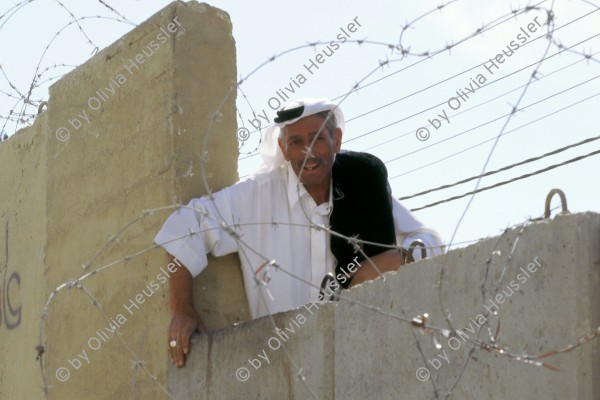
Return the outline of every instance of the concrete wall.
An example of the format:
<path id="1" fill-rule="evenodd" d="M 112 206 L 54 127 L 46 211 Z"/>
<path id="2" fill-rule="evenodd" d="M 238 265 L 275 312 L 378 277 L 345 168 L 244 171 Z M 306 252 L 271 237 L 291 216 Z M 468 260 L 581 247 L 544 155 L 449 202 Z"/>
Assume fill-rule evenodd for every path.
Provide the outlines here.
<path id="1" fill-rule="evenodd" d="M 45 276 L 46 266 L 44 261 L 47 238 L 47 220 L 43 201 L 47 187 L 44 173 L 47 156 L 44 150 L 47 142 L 44 133 L 44 128 L 47 124 L 46 114 L 36 120 L 34 126 L 5 142 L 0 143 L 0 243 L 0 399 L 28 398 L 31 391 L 31 377 L 38 377 L 37 384 L 42 384 L 39 369 L 36 364 L 34 347 L 37 343 L 41 306 L 45 300 Z M 37 398 L 41 397 L 42 392 L 38 391 Z"/>
<path id="2" fill-rule="evenodd" d="M 166 255 L 160 248 L 145 252 L 170 210 L 156 212 L 136 221 L 111 242 L 112 237 L 145 210 L 188 201 L 205 193 L 201 180 L 200 156 L 205 135 L 213 114 L 236 82 L 235 46 L 228 14 L 204 4 L 174 2 L 52 86 L 47 107 L 33 125 L 0 144 L 0 374 L 0 399 L 44 399 L 44 386 L 50 399 L 165 398 L 164 392 L 140 366 L 133 368 L 132 358 L 143 360 L 143 365 L 164 387 L 167 369 L 168 288 L 156 280 L 161 268 L 166 268 Z M 212 264 L 196 281 L 196 300 L 208 326 L 217 329 L 248 317 L 237 257 L 231 256 Z M 237 181 L 237 149 L 234 89 L 226 100 L 205 149 L 209 157 L 206 170 L 211 187 L 216 190 Z M 80 282 L 84 290 L 69 287 L 57 293 L 49 307 L 42 334 L 44 350 L 41 361 L 46 377 L 45 384 L 36 355 L 40 319 L 46 300 L 56 287 L 87 272 L 121 260 L 113 267 Z M 94 261 L 85 271 L 81 265 Z"/>
<path id="3" fill-rule="evenodd" d="M 200 157 L 207 127 L 223 98 L 230 92 L 208 142 L 206 172 L 214 190 L 236 181 L 235 92 L 235 49 L 228 15 L 208 6 L 193 2 L 172 4 L 52 86 L 47 108 L 32 125 L 0 146 L 0 399 L 76 399 L 167 398 L 165 386 L 171 391 L 170 398 L 278 398 L 362 399 L 367 398 L 433 398 L 436 389 L 442 398 L 460 372 L 470 344 L 460 339 L 459 345 L 436 331 L 420 330 L 401 320 L 429 312 L 428 325 L 446 328 L 441 309 L 449 309 L 456 329 L 470 330 L 487 303 L 481 291 L 484 272 L 496 238 L 438 258 L 405 267 L 400 272 L 349 291 L 340 303 L 314 306 L 219 330 L 248 317 L 236 256 L 210 261 L 210 267 L 195 280 L 196 303 L 212 333 L 194 339 L 192 356 L 185 370 L 170 369 L 167 357 L 168 291 L 165 285 L 154 286 L 167 258 L 160 249 L 149 250 L 152 239 L 171 210 L 156 212 L 135 220 L 145 210 L 183 202 L 206 193 L 201 183 Z M 485 286 L 490 296 L 496 279 L 501 293 L 536 258 L 541 264 L 498 309 L 500 320 L 499 345 L 516 353 L 539 354 L 572 344 L 599 326 L 600 215 L 585 214 L 539 223 L 501 237 Z M 561 372 L 526 364 L 499 354 L 477 349 L 453 391 L 454 398 L 600 398 L 600 355 L 597 340 L 577 350 L 546 359 Z M 45 302 L 58 285 L 113 262 L 114 266 L 54 295 L 42 327 L 43 355 L 36 361 L 36 346 Z M 420 383 L 414 374 L 427 366 L 432 379 Z M 445 272 L 439 305 L 439 274 L 443 265 Z M 496 332 L 497 320 L 488 314 L 492 333 Z M 478 339 L 490 341 L 487 326 Z M 110 238 L 134 220 L 114 241 Z M 284 330 L 284 334 L 273 332 L 274 324 Z M 434 336 L 442 348 L 434 347 Z"/>
<path id="4" fill-rule="evenodd" d="M 257 320 L 195 338 L 189 367 L 169 370 L 169 388 L 178 399 L 408 399 L 443 399 L 451 389 L 453 399 L 570 399 L 593 400 L 600 398 L 600 342 L 596 339 L 571 352 L 561 353 L 542 360 L 560 371 L 533 365 L 477 346 L 471 355 L 471 338 L 490 343 L 493 335 L 499 347 L 515 354 L 539 355 L 571 345 L 600 328 L 600 215 L 588 213 L 557 218 L 510 231 L 499 238 L 492 238 L 442 256 L 403 267 L 399 272 L 386 274 L 386 279 L 366 283 L 346 292 L 346 297 L 335 304 L 315 305 Z M 439 331 L 413 327 L 408 321 L 425 313 L 429 314 L 426 326 L 448 329 L 443 310 L 448 310 L 453 327 L 464 332 L 458 338 Z M 274 332 L 274 325 L 283 330 L 285 334 Z M 300 369 L 305 380 L 298 379 Z M 491 315 L 485 307 L 499 315 Z"/>

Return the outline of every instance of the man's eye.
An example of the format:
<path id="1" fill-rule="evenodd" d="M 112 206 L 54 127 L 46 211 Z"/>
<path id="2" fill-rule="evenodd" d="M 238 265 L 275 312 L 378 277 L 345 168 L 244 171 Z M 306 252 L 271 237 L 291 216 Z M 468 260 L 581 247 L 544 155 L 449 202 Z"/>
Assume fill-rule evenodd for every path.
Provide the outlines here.
<path id="1" fill-rule="evenodd" d="M 295 146 L 301 144 L 301 141 L 298 139 L 292 139 L 289 143 L 289 145 L 293 145 Z"/>

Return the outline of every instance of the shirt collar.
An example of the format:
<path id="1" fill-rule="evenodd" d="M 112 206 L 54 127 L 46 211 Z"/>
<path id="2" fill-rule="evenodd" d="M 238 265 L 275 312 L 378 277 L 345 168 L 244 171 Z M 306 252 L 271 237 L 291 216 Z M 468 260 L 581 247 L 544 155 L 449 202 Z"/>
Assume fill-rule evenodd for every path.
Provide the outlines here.
<path id="1" fill-rule="evenodd" d="M 310 196 L 303 184 L 300 183 L 290 163 L 286 161 L 287 167 L 288 180 L 287 187 L 287 192 L 290 209 L 294 207 L 301 197 L 308 196 L 314 203 L 314 201 Z M 329 204 L 329 210 L 331 210 L 333 203 L 333 191 L 332 178 L 330 183 Z"/>

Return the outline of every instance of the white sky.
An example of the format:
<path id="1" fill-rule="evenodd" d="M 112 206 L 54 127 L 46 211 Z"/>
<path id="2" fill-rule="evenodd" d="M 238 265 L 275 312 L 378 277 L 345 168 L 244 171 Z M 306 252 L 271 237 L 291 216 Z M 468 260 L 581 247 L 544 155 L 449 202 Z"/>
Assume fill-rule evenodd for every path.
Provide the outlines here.
<path id="1" fill-rule="evenodd" d="M 507 118 L 472 129 L 510 112 L 524 89 L 518 89 L 485 104 L 488 100 L 526 84 L 534 67 L 514 72 L 541 59 L 549 42 L 543 37 L 519 49 L 491 74 L 482 66 L 426 90 L 429 86 L 482 63 L 503 50 L 536 16 L 540 22 L 546 22 L 546 12 L 533 11 L 508 21 L 444 53 L 409 68 L 423 57 L 409 57 L 403 60 L 384 45 L 345 43 L 311 75 L 304 68 L 323 48 L 305 48 L 284 55 L 255 73 L 241 87 L 249 102 L 238 92 L 239 126 L 247 126 L 252 114 L 248 103 L 259 113 L 264 109 L 271 121 L 275 115 L 267 101 L 301 72 L 307 78 L 293 96 L 339 98 L 372 71 L 378 69 L 364 84 L 395 74 L 349 95 L 341 105 L 348 121 L 344 136 L 346 149 L 371 152 L 386 162 L 394 195 L 398 198 L 479 174 L 492 147 L 492 141 L 415 172 L 410 171 L 497 136 Z M 331 42 L 355 17 L 361 25 L 351 38 L 397 44 L 402 26 L 443 3 L 439 1 L 402 2 L 396 1 L 313 1 L 294 2 L 217 0 L 209 3 L 230 13 L 237 48 L 238 76 L 243 78 L 271 56 L 313 41 Z M 540 68 L 541 79 L 531 84 L 521 103 L 522 107 L 579 84 L 579 86 L 515 114 L 505 131 L 515 130 L 500 139 L 487 169 L 493 170 L 600 134 L 597 124 L 600 95 L 561 112 L 554 112 L 600 92 L 600 78 L 580 84 L 600 75 L 600 63 L 575 54 L 563 53 L 544 62 Z M 571 212 L 600 211 L 600 189 L 594 178 L 600 171 L 600 154 L 555 170 L 476 195 L 454 242 L 462 242 L 496 235 L 507 226 L 524 221 L 529 216 L 541 216 L 546 194 L 555 187 L 565 190 Z M 69 14 L 54 0 L 31 0 L 12 17 L 0 19 L 0 66 L 19 90 L 26 92 L 42 55 L 41 69 L 57 64 L 79 65 L 91 57 L 93 48 L 73 23 L 61 33 L 44 54 L 55 33 L 71 21 Z M 405 32 L 402 44 L 413 52 L 441 50 L 528 2 L 459 0 L 419 20 Z M 556 28 L 583 17 L 556 32 L 554 38 L 568 47 L 600 33 L 600 11 L 588 0 L 559 0 L 553 3 Z M 417 217 L 440 231 L 448 242 L 470 197 L 465 198 L 416 212 Z M 481 180 L 481 188 L 600 149 L 599 140 Z M 92 17 L 79 22 L 88 36 L 100 48 L 105 48 L 134 27 L 125 23 Z M 157 0 L 107 2 L 130 20 L 139 24 L 170 2 Z M 488 82 L 510 74 L 506 79 L 476 91 L 454 112 L 444 103 L 480 73 L 486 76 Z M 475 181 L 410 200 L 404 202 L 410 209 L 473 190 Z M 114 16 L 97 1 L 61 0 L 77 16 Z M 0 115 L 6 117 L 17 101 L 1 93 L 16 94 L 0 74 Z M 245 176 L 258 165 L 260 157 L 241 154 L 239 174 Z M 426 122 L 444 109 L 449 113 L 450 123 L 445 122 L 437 131 Z M 574 48 L 589 54 L 600 50 L 600 40 L 597 36 Z M 428 141 L 416 140 L 415 130 L 426 125 L 432 133 Z M 257 132 L 241 148 L 242 154 L 257 147 Z M 45 73 L 45 78 L 59 76 L 74 67 L 60 67 Z M 36 100 L 47 98 L 47 83 L 33 93 Z M 2 0 L 0 16 L 17 3 L 13 0 Z M 356 119 L 352 119 L 415 92 L 419 93 Z M 10 121 L 3 129 L 10 134 L 15 133 L 16 124 Z M 400 120 L 400 122 L 359 138 L 363 134 Z M 397 60 L 379 69 L 379 62 L 388 59 Z M 554 114 L 519 129 L 515 129 L 548 114 Z M 545 26 L 534 33 L 534 37 L 545 35 Z M 548 9 L 553 1 L 547 0 L 539 5 Z M 456 139 L 450 137 L 471 129 Z M 558 52 L 552 45 L 548 55 Z M 408 117 L 431 107 L 430 111 Z M 455 116 L 477 105 L 482 106 Z M 390 162 L 410 152 L 415 153 Z"/>

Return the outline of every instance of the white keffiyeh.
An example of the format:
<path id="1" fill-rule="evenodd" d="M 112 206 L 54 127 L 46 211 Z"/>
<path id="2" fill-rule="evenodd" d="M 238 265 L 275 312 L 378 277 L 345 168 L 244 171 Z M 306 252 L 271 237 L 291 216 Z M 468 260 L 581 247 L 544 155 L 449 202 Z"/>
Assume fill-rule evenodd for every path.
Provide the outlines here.
<path id="1" fill-rule="evenodd" d="M 332 111 L 335 118 L 337 127 L 344 131 L 345 125 L 343 113 L 339 107 L 329 99 L 321 98 L 307 98 L 296 100 L 288 104 L 281 110 L 277 113 L 279 114 L 283 111 L 287 111 L 302 107 L 304 107 L 300 116 L 275 124 L 265 131 L 263 135 L 260 147 L 260 151 L 263 161 L 260 167 L 250 175 L 269 172 L 274 170 L 285 164 L 285 160 L 280 148 L 278 142 L 282 128 L 299 120 L 299 119 L 325 111 Z"/>

